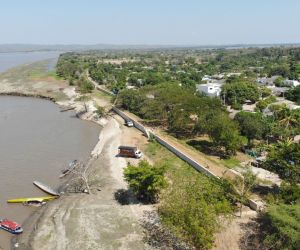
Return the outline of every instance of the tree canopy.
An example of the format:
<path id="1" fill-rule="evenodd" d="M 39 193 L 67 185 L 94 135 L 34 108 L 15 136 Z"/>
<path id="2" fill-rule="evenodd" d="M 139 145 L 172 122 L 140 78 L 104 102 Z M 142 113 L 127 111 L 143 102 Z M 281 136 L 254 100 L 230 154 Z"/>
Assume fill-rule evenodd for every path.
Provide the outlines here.
<path id="1" fill-rule="evenodd" d="M 140 199 L 144 201 L 153 203 L 157 201 L 160 190 L 165 187 L 167 183 L 164 177 L 165 170 L 166 170 L 164 166 L 152 166 L 146 161 L 141 161 L 138 166 L 130 165 L 127 166 L 124 171 L 124 176 L 129 185 L 137 196 Z"/>
<path id="2" fill-rule="evenodd" d="M 291 183 L 295 183 L 296 184 L 300 182 L 300 144 L 298 143 L 282 142 L 284 143 L 279 143 L 272 148 L 268 155 L 265 164 L 264 162 L 264 167 L 276 173 L 283 179 Z"/>
<path id="3" fill-rule="evenodd" d="M 254 102 L 258 101 L 260 96 L 260 92 L 258 86 L 254 83 L 252 83 L 244 81 L 240 82 L 241 81 L 236 81 L 238 82 L 229 83 L 222 86 L 222 90 L 221 95 L 226 97 L 225 98 L 227 103 L 230 104 L 242 104 L 247 100 Z"/>
<path id="4" fill-rule="evenodd" d="M 247 137 L 249 145 L 252 139 L 264 139 L 269 132 L 270 128 L 270 126 L 266 118 L 265 119 L 261 113 L 257 113 L 243 112 L 243 111 L 238 113 L 237 114 L 234 119 L 238 122 L 240 130 L 241 130 L 241 134 Z"/>

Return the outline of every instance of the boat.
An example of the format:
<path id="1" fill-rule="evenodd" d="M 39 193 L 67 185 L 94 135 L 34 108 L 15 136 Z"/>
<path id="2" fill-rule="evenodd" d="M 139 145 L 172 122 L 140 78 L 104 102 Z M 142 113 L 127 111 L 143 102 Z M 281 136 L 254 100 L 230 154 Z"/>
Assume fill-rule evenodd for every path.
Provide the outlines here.
<path id="1" fill-rule="evenodd" d="M 47 193 L 54 196 L 60 196 L 60 195 L 57 191 L 46 185 L 38 181 L 35 181 L 32 183 L 42 190 Z"/>
<path id="2" fill-rule="evenodd" d="M 21 226 L 15 222 L 5 219 L 0 220 L 0 228 L 13 234 L 19 234 L 23 232 L 23 230 Z"/>
<path id="3" fill-rule="evenodd" d="M 20 198 L 7 200 L 7 203 L 17 203 L 34 202 L 44 202 L 52 200 L 58 198 L 55 196 L 46 196 L 44 197 L 27 198 Z"/>
<path id="4" fill-rule="evenodd" d="M 46 204 L 46 202 L 44 201 L 39 202 L 41 201 L 26 201 L 28 202 L 23 202 L 24 207 L 25 206 L 29 206 L 40 207 Z"/>
<path id="5" fill-rule="evenodd" d="M 78 165 L 78 161 L 77 160 L 73 160 L 75 161 L 70 162 L 67 168 L 62 170 L 62 174 L 58 177 L 61 178 L 62 178 L 69 174 L 72 170 L 74 170 L 77 165 Z"/>

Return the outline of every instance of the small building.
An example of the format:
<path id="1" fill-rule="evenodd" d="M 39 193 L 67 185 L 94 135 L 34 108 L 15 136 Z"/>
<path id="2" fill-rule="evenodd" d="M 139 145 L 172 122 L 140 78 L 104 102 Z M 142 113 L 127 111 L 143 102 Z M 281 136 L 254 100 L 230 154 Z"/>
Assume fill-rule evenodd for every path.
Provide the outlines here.
<path id="1" fill-rule="evenodd" d="M 263 86 L 275 86 L 274 83 L 274 82 L 278 76 L 273 76 L 271 77 L 258 77 L 256 80 L 257 84 Z"/>
<path id="2" fill-rule="evenodd" d="M 291 80 L 287 79 L 284 81 L 284 85 L 286 86 L 293 87 L 298 87 L 296 86 L 300 85 L 300 82 L 296 80 Z"/>
<path id="3" fill-rule="evenodd" d="M 221 84 L 215 83 L 209 83 L 205 84 L 197 84 L 196 87 L 198 92 L 204 93 L 209 96 L 216 96 L 216 97 L 220 96 L 221 92 Z"/>

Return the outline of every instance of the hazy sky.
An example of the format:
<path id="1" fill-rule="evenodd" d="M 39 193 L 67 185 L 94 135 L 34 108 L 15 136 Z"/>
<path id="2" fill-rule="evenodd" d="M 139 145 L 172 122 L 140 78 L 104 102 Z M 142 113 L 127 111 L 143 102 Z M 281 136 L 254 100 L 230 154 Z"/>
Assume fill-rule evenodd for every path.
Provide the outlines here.
<path id="1" fill-rule="evenodd" d="M 68 44 L 94 44 L 98 43 L 121 44 L 163 44 L 190 45 L 256 43 L 287 43 L 300 42 L 300 0 L 0 0 L 0 43 Z"/>

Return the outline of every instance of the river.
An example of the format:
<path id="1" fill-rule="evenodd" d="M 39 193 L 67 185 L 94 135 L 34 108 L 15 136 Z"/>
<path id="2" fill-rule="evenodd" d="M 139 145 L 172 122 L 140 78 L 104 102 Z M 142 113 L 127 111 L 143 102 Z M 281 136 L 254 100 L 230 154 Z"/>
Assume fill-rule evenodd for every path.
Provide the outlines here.
<path id="1" fill-rule="evenodd" d="M 92 150 L 97 143 L 100 127 L 96 124 L 78 119 L 73 111 L 63 112 L 59 112 L 59 107 L 51 101 L 34 98 L 6 96 L 0 96 L 0 208 L 0 218 L 7 218 L 22 224 L 36 208 L 24 206 L 21 204 L 7 204 L 5 200 L 15 198 L 45 196 L 46 194 L 41 191 L 32 184 L 33 180 L 38 180 L 53 187 L 58 187 L 60 183 L 59 176 L 61 170 L 67 166 L 69 162 L 75 159 L 86 162 Z M 10 245 L 11 235 L 0 229 L 0 249 L 9 249 Z"/>
<path id="2" fill-rule="evenodd" d="M 55 64 L 60 53 L 61 52 L 55 51 L 38 51 L 36 52 L 23 52 L 3 53 L 5 52 L 0 53 L 0 73 L 5 71 L 13 67 L 24 64 L 32 63 L 38 61 L 49 59 L 52 59 L 50 67 L 55 65 Z"/>

